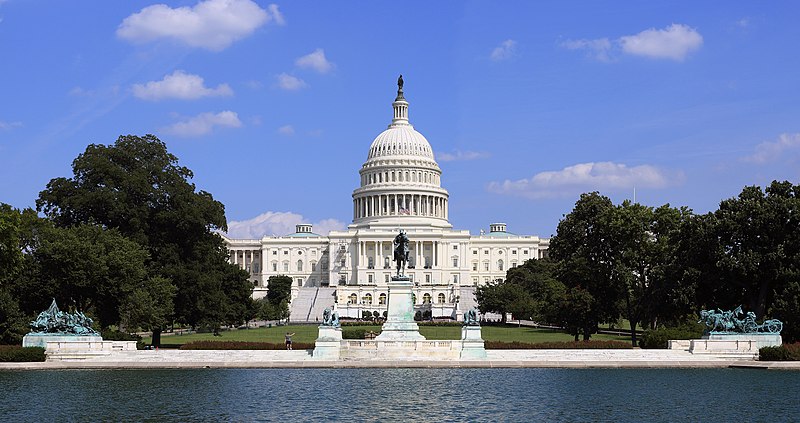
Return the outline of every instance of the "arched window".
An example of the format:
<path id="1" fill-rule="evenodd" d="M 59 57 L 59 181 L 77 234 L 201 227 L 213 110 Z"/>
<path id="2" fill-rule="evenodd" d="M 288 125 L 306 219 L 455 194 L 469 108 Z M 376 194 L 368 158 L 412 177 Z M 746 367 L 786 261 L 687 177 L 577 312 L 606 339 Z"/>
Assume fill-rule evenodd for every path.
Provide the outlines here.
<path id="1" fill-rule="evenodd" d="M 437 302 L 440 304 L 444 304 L 445 302 L 445 294 L 443 293 L 439 293 L 437 297 Z"/>
<path id="2" fill-rule="evenodd" d="M 381 293 L 379 296 L 379 305 L 385 305 L 387 297 L 385 293 Z"/>
<path id="3" fill-rule="evenodd" d="M 500 259 L 499 261 L 498 259 L 497 266 L 499 271 L 503 271 L 504 269 L 504 263 L 502 259 Z"/>
<path id="4" fill-rule="evenodd" d="M 356 304 L 358 300 L 357 297 L 358 296 L 354 293 L 353 293 L 349 296 L 349 300 L 348 304 Z"/>
<path id="5" fill-rule="evenodd" d="M 298 260 L 297 263 L 297 270 L 298 272 L 302 272 L 303 270 L 303 264 L 302 260 Z"/>
<path id="6" fill-rule="evenodd" d="M 431 302 L 431 296 L 429 293 L 425 293 L 423 296 L 423 304 L 430 304 Z"/>
<path id="7" fill-rule="evenodd" d="M 372 304 L 372 295 L 369 293 L 368 293 L 364 295 L 362 299 L 363 303 L 370 305 Z"/>

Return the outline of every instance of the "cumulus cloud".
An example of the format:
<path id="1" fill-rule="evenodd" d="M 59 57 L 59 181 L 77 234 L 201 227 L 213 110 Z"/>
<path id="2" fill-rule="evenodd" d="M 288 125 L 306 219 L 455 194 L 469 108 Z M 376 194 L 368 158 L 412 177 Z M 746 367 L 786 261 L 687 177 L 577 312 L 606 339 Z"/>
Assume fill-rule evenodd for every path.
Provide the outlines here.
<path id="1" fill-rule="evenodd" d="M 332 62 L 328 61 L 324 54 L 324 50 L 318 47 L 314 52 L 296 59 L 295 65 L 302 68 L 312 69 L 320 73 L 326 73 L 333 69 L 334 65 Z"/>
<path id="2" fill-rule="evenodd" d="M 299 90 L 308 86 L 308 84 L 301 79 L 286 73 L 282 73 L 276 76 L 277 82 L 277 86 L 283 90 L 292 91 Z"/>
<path id="3" fill-rule="evenodd" d="M 236 41 L 250 35 L 259 27 L 270 22 L 281 25 L 286 21 L 275 4 L 269 5 L 265 10 L 252 0 L 204 0 L 191 7 L 172 8 L 164 4 L 151 5 L 125 18 L 116 31 L 118 37 L 136 43 L 143 43 L 163 39 L 177 41 L 192 47 L 197 47 L 219 52 Z"/>
<path id="4" fill-rule="evenodd" d="M 16 127 L 21 127 L 22 123 L 17 121 L 15 122 L 9 122 L 0 120 L 0 130 L 9 130 Z"/>
<path id="5" fill-rule="evenodd" d="M 487 158 L 491 155 L 485 152 L 465 151 L 456 150 L 455 152 L 451 153 L 440 153 L 436 154 L 437 160 L 445 162 L 454 161 L 467 161 Z"/>
<path id="6" fill-rule="evenodd" d="M 630 54 L 654 58 L 681 61 L 691 52 L 700 48 L 703 43 L 703 37 L 695 30 L 685 25 L 679 24 L 673 24 L 664 29 L 656 29 L 652 28 L 633 35 L 620 37 L 620 42 L 623 52 Z"/>
<path id="7" fill-rule="evenodd" d="M 609 162 L 590 162 L 573 165 L 557 171 L 547 171 L 539 173 L 528 179 L 513 180 L 507 180 L 500 182 L 491 182 L 488 187 L 489 191 L 501 194 L 519 195 L 530 198 L 536 198 L 565 196 L 588 190 L 597 190 L 616 191 L 634 188 L 663 188 L 681 182 L 685 178 L 681 172 L 669 172 L 650 165 L 642 165 L 630 167 L 624 164 Z"/>
<path id="8" fill-rule="evenodd" d="M 509 59 L 515 55 L 517 42 L 511 39 L 509 39 L 499 43 L 501 44 L 493 49 L 490 55 L 490 59 L 493 61 L 501 61 Z"/>
<path id="9" fill-rule="evenodd" d="M 277 129 L 280 134 L 290 136 L 295 134 L 295 130 L 292 125 L 284 125 Z"/>
<path id="10" fill-rule="evenodd" d="M 237 128 L 243 126 L 236 112 L 228 111 L 223 111 L 218 113 L 203 113 L 183 121 L 178 122 L 166 128 L 165 131 L 172 134 L 187 137 L 200 136 L 210 133 L 216 127 L 230 127 Z"/>
<path id="11" fill-rule="evenodd" d="M 228 223 L 228 229 L 227 236 L 239 239 L 259 239 L 264 236 L 273 236 L 271 235 L 283 236 L 288 234 L 295 233 L 295 225 L 309 222 L 302 215 L 290 212 L 276 212 L 268 211 L 251 219 L 240 221 L 232 221 Z M 338 231 L 345 230 L 347 224 L 335 219 L 324 219 L 320 221 L 312 223 L 314 233 L 322 235 L 326 235 L 331 231 Z"/>
<path id="12" fill-rule="evenodd" d="M 132 91 L 134 96 L 143 100 L 156 101 L 164 99 L 176 99 L 189 100 L 212 96 L 229 96 L 233 95 L 232 89 L 226 84 L 221 84 L 214 88 L 209 88 L 204 85 L 204 79 L 198 75 L 189 74 L 181 70 L 176 70 L 171 74 L 165 76 L 161 81 L 151 81 L 144 84 L 133 84 Z"/>
<path id="13" fill-rule="evenodd" d="M 694 29 L 686 25 L 680 24 L 673 24 L 663 29 L 650 28 L 633 35 L 623 36 L 611 41 L 607 38 L 570 40 L 560 43 L 561 47 L 572 50 L 585 50 L 589 56 L 600 61 L 611 61 L 612 53 L 642 56 L 657 59 L 665 59 L 679 61 L 683 61 L 688 54 L 699 49 L 703 43 L 703 36 Z"/>
<path id="14" fill-rule="evenodd" d="M 766 141 L 759 144 L 755 147 L 755 151 L 752 155 L 742 158 L 743 161 L 759 164 L 764 164 L 777 161 L 785 157 L 787 153 L 792 152 L 800 153 L 800 132 L 793 134 L 781 134 L 776 141 Z"/>

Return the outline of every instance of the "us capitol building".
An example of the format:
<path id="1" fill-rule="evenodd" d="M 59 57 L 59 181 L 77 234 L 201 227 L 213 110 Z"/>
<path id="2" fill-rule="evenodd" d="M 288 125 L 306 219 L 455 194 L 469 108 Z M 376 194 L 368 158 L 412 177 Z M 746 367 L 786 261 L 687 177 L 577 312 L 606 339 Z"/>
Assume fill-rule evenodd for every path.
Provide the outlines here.
<path id="1" fill-rule="evenodd" d="M 250 240 L 225 238 L 232 262 L 249 272 L 255 287 L 253 298 L 266 296 L 268 278 L 277 275 L 290 276 L 293 280 L 290 321 L 315 320 L 325 307 L 334 305 L 341 316 L 361 317 L 363 311 L 384 313 L 387 302 L 387 284 L 394 271 L 392 242 L 399 229 L 405 230 L 410 240 L 407 274 L 415 284 L 414 293 L 415 308 L 423 313 L 427 311 L 434 317 L 448 316 L 460 319 L 464 311 L 475 305 L 474 287 L 491 281 L 504 279 L 508 268 L 522 264 L 526 260 L 545 256 L 550 240 L 536 236 L 517 235 L 507 232 L 505 223 L 491 223 L 487 232 L 474 236 L 467 230 L 455 230 L 449 222 L 448 191 L 441 186 L 442 172 L 434 157 L 430 142 L 409 123 L 409 102 L 404 98 L 402 76 L 398 81 L 397 97 L 392 104 L 393 112 L 391 124 L 371 142 L 367 159 L 359 170 L 360 184 L 353 192 L 353 219 L 346 231 L 332 231 L 326 236 L 314 233 L 311 224 L 296 225 L 296 233 Z"/>

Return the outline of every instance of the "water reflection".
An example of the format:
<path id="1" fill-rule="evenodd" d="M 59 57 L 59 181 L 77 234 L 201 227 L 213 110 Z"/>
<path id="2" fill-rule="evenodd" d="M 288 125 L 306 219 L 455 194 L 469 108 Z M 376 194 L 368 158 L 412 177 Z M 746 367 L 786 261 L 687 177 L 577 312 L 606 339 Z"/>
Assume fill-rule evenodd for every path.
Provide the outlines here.
<path id="1" fill-rule="evenodd" d="M 636 370 L 588 369 L 582 370 L 548 369 L 238 369 L 234 370 L 140 370 L 0 372 L 0 414 L 4 421 L 59 421 L 68 420 L 91 421 L 187 421 L 388 421 L 682 421 L 793 421 L 800 410 L 794 394 L 800 390 L 800 372 L 715 369 L 666 369 Z"/>

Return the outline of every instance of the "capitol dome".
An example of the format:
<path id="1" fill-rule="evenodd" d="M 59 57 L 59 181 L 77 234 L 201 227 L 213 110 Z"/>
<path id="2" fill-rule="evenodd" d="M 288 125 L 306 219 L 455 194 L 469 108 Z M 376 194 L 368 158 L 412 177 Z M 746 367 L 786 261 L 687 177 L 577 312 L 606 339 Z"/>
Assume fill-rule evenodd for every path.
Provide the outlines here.
<path id="1" fill-rule="evenodd" d="M 360 170 L 361 184 L 353 193 L 354 209 L 353 226 L 423 226 L 452 227 L 447 220 L 448 210 L 447 206 L 449 194 L 441 186 L 441 170 L 435 160 L 432 148 L 428 140 L 411 125 L 408 118 L 409 103 L 404 97 L 402 75 L 398 81 L 397 96 L 392 104 L 393 116 L 388 128 L 378 135 L 370 146 L 367 159 Z"/>

